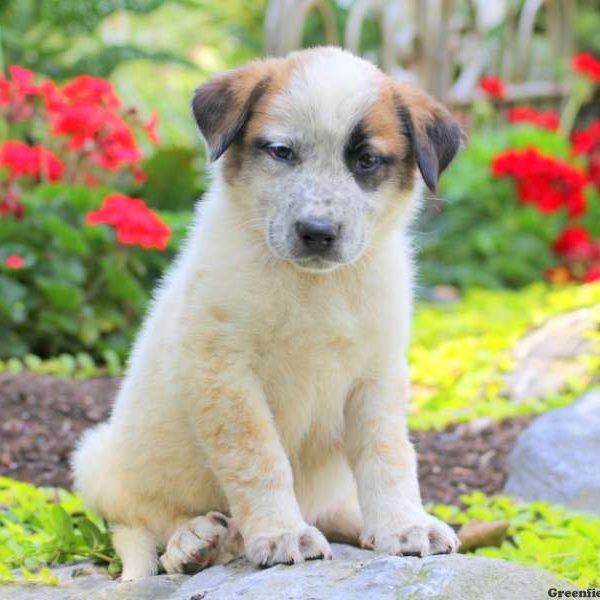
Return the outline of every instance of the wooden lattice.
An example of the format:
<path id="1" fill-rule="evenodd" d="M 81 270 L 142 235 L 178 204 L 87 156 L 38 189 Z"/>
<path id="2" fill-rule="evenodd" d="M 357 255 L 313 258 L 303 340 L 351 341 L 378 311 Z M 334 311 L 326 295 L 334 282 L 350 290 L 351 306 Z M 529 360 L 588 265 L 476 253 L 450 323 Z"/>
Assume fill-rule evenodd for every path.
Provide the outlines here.
<path id="1" fill-rule="evenodd" d="M 301 47 L 306 19 L 315 10 L 321 19 L 326 43 L 345 47 L 360 55 L 362 33 L 367 18 L 376 18 L 380 30 L 381 46 L 377 56 L 372 56 L 387 73 L 400 80 L 415 80 L 446 103 L 459 106 L 471 103 L 480 93 L 476 84 L 484 73 L 499 75 L 507 84 L 507 101 L 558 99 L 568 91 L 560 77 L 561 67 L 572 51 L 572 27 L 576 0 L 412 0 L 355 0 L 350 3 L 343 41 L 338 39 L 333 0 L 270 0 L 265 23 L 267 54 L 279 56 Z"/>

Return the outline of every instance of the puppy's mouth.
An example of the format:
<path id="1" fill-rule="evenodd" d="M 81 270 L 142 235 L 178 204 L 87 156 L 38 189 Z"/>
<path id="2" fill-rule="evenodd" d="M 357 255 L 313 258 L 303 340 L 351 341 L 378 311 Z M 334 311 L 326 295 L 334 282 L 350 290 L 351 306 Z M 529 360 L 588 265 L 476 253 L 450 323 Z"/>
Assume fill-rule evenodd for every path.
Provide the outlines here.
<path id="1" fill-rule="evenodd" d="M 294 267 L 301 271 L 316 273 L 325 273 L 333 271 L 343 265 L 343 263 L 338 261 L 330 260 L 317 256 L 311 256 L 313 257 L 293 258 L 287 259 Z"/>

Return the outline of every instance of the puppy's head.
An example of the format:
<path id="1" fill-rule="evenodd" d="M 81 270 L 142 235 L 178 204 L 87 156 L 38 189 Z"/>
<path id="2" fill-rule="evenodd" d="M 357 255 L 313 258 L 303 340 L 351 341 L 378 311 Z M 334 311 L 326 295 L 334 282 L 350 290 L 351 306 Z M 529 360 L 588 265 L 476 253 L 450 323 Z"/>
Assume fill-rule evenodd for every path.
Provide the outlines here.
<path id="1" fill-rule="evenodd" d="M 370 63 L 337 48 L 319 48 L 293 53 L 288 58 L 259 61 L 215 77 L 197 90 L 193 102 L 194 114 L 208 145 L 211 161 L 217 161 L 218 171 L 236 203 L 246 211 L 248 224 L 260 229 L 272 253 L 304 270 L 327 271 L 355 261 L 370 247 L 406 221 L 417 201 L 422 181 L 433 191 L 441 173 L 452 160 L 463 141 L 463 132 L 445 108 L 415 87 L 394 82 Z"/>

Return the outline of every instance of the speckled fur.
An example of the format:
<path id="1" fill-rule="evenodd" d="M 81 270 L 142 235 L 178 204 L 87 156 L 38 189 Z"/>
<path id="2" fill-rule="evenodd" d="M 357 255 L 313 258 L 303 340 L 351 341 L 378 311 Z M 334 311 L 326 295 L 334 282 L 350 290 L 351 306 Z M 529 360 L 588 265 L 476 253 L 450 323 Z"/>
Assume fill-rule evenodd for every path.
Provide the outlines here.
<path id="1" fill-rule="evenodd" d="M 288 58 L 258 62 L 210 81 L 216 99 L 221 86 L 229 86 L 227 111 L 248 110 L 247 123 L 232 114 L 229 120 L 238 130 L 212 168 L 212 186 L 200 206 L 186 245 L 162 284 L 140 331 L 110 420 L 85 435 L 73 459 L 76 486 L 89 506 L 115 525 L 115 545 L 124 562 L 125 580 L 152 574 L 157 568 L 157 551 L 167 548 L 161 562 L 170 572 L 187 571 L 225 561 L 243 552 L 257 564 L 271 564 L 331 556 L 327 539 L 361 543 L 380 552 L 424 554 L 456 550 L 457 542 L 451 528 L 423 512 L 418 488 L 414 452 L 407 437 L 405 413 L 410 389 L 406 359 L 411 314 L 412 270 L 406 227 L 419 204 L 422 185 L 414 158 L 414 141 L 403 133 L 391 102 L 396 85 L 370 64 L 338 49 L 326 48 L 295 53 Z M 337 258 L 321 272 L 307 272 L 294 263 L 293 222 L 306 216 L 332 217 L 343 225 Z M 344 144 L 361 119 L 372 129 L 372 143 L 395 157 L 388 176 L 369 187 L 359 185 L 344 163 Z M 428 118 L 451 118 L 437 103 L 413 89 L 405 104 L 414 114 L 416 136 Z M 258 136 L 293 144 L 302 160 L 295 166 L 278 163 L 252 144 Z M 215 157 L 224 138 L 213 113 L 207 138 Z M 258 82 L 268 82 L 255 101 L 251 107 L 247 101 Z"/>

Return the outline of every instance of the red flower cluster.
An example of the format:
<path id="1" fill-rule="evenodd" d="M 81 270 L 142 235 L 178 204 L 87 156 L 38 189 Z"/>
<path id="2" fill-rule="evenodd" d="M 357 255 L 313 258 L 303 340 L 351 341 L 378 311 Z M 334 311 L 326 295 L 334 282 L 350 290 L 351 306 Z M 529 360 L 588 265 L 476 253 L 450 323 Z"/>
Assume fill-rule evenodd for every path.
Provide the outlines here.
<path id="1" fill-rule="evenodd" d="M 537 111 L 536 109 L 529 107 L 516 107 L 508 110 L 507 115 L 508 122 L 517 123 L 525 122 L 533 124 L 538 127 L 554 131 L 558 129 L 559 125 L 559 115 L 554 111 Z"/>
<path id="2" fill-rule="evenodd" d="M 566 276 L 566 281 L 579 280 L 588 283 L 600 280 L 600 240 L 593 240 L 587 230 L 580 226 L 572 226 L 567 228 L 558 236 L 553 245 L 554 252 L 566 261 L 570 266 L 562 266 L 552 270 L 547 274 L 550 280 L 561 284 Z M 559 269 L 564 271 L 561 276 Z M 556 275 L 560 276 L 558 281 Z"/>
<path id="3" fill-rule="evenodd" d="M 76 78 L 62 88 L 63 103 L 57 102 L 55 110 L 48 106 L 53 135 L 66 135 L 69 139 L 67 147 L 72 150 L 87 152 L 89 158 L 93 163 L 112 172 L 126 166 L 133 167 L 136 172 L 142 155 L 131 130 L 118 111 L 120 103 L 114 92 L 111 84 L 107 81 L 85 75 Z"/>
<path id="4" fill-rule="evenodd" d="M 593 54 L 585 52 L 581 52 L 572 57 L 571 64 L 573 70 L 586 76 L 596 83 L 600 83 L 600 60 L 596 58 Z"/>
<path id="5" fill-rule="evenodd" d="M 486 76 L 480 79 L 479 85 L 480 89 L 487 94 L 490 98 L 500 100 L 504 99 L 505 95 L 505 87 L 501 79 L 493 76 Z"/>
<path id="6" fill-rule="evenodd" d="M 28 120 L 38 114 L 48 122 L 51 135 L 67 138 L 63 149 L 77 153 L 82 170 L 81 180 L 98 179 L 86 170 L 86 164 L 110 171 L 130 169 L 138 181 L 144 177 L 139 167 L 142 155 L 131 126 L 143 128 L 152 143 L 159 143 L 156 131 L 158 119 L 155 113 L 146 124 L 140 120 L 135 110 L 123 110 L 119 99 L 109 81 L 87 75 L 77 77 L 61 87 L 49 79 L 37 84 L 33 72 L 13 64 L 9 69 L 10 80 L 0 76 L 0 113 L 9 123 Z"/>
<path id="7" fill-rule="evenodd" d="M 9 140 L 0 145 L 0 166 L 8 169 L 10 180 L 25 176 L 31 176 L 36 178 L 49 180 L 54 182 L 60 180 L 64 170 L 64 166 L 57 156 L 42 146 L 30 146 L 19 141 Z"/>
<path id="8" fill-rule="evenodd" d="M 156 213 L 147 207 L 143 200 L 126 196 L 118 193 L 113 193 L 104 198 L 102 206 L 99 210 L 88 213 L 86 220 L 89 225 L 106 224 L 113 226 L 117 232 L 117 240 L 124 245 L 138 245 L 146 249 L 153 248 L 165 250 L 171 234 L 169 227 L 164 223 Z"/>
<path id="9" fill-rule="evenodd" d="M 492 163 L 492 172 L 496 177 L 509 176 L 516 180 L 520 200 L 524 203 L 534 203 L 541 212 L 549 213 L 554 212 L 562 208 L 566 208 L 571 216 L 575 217 L 584 213 L 586 208 L 583 190 L 588 181 L 586 175 L 578 169 L 561 160 L 543 155 L 535 147 L 522 150 L 509 150 L 497 156 Z"/>
<path id="10" fill-rule="evenodd" d="M 553 245 L 553 250 L 558 254 L 570 260 L 588 260 L 600 258 L 600 245 L 592 240 L 587 230 L 580 226 L 571 226 L 564 230 L 556 240 Z"/>

